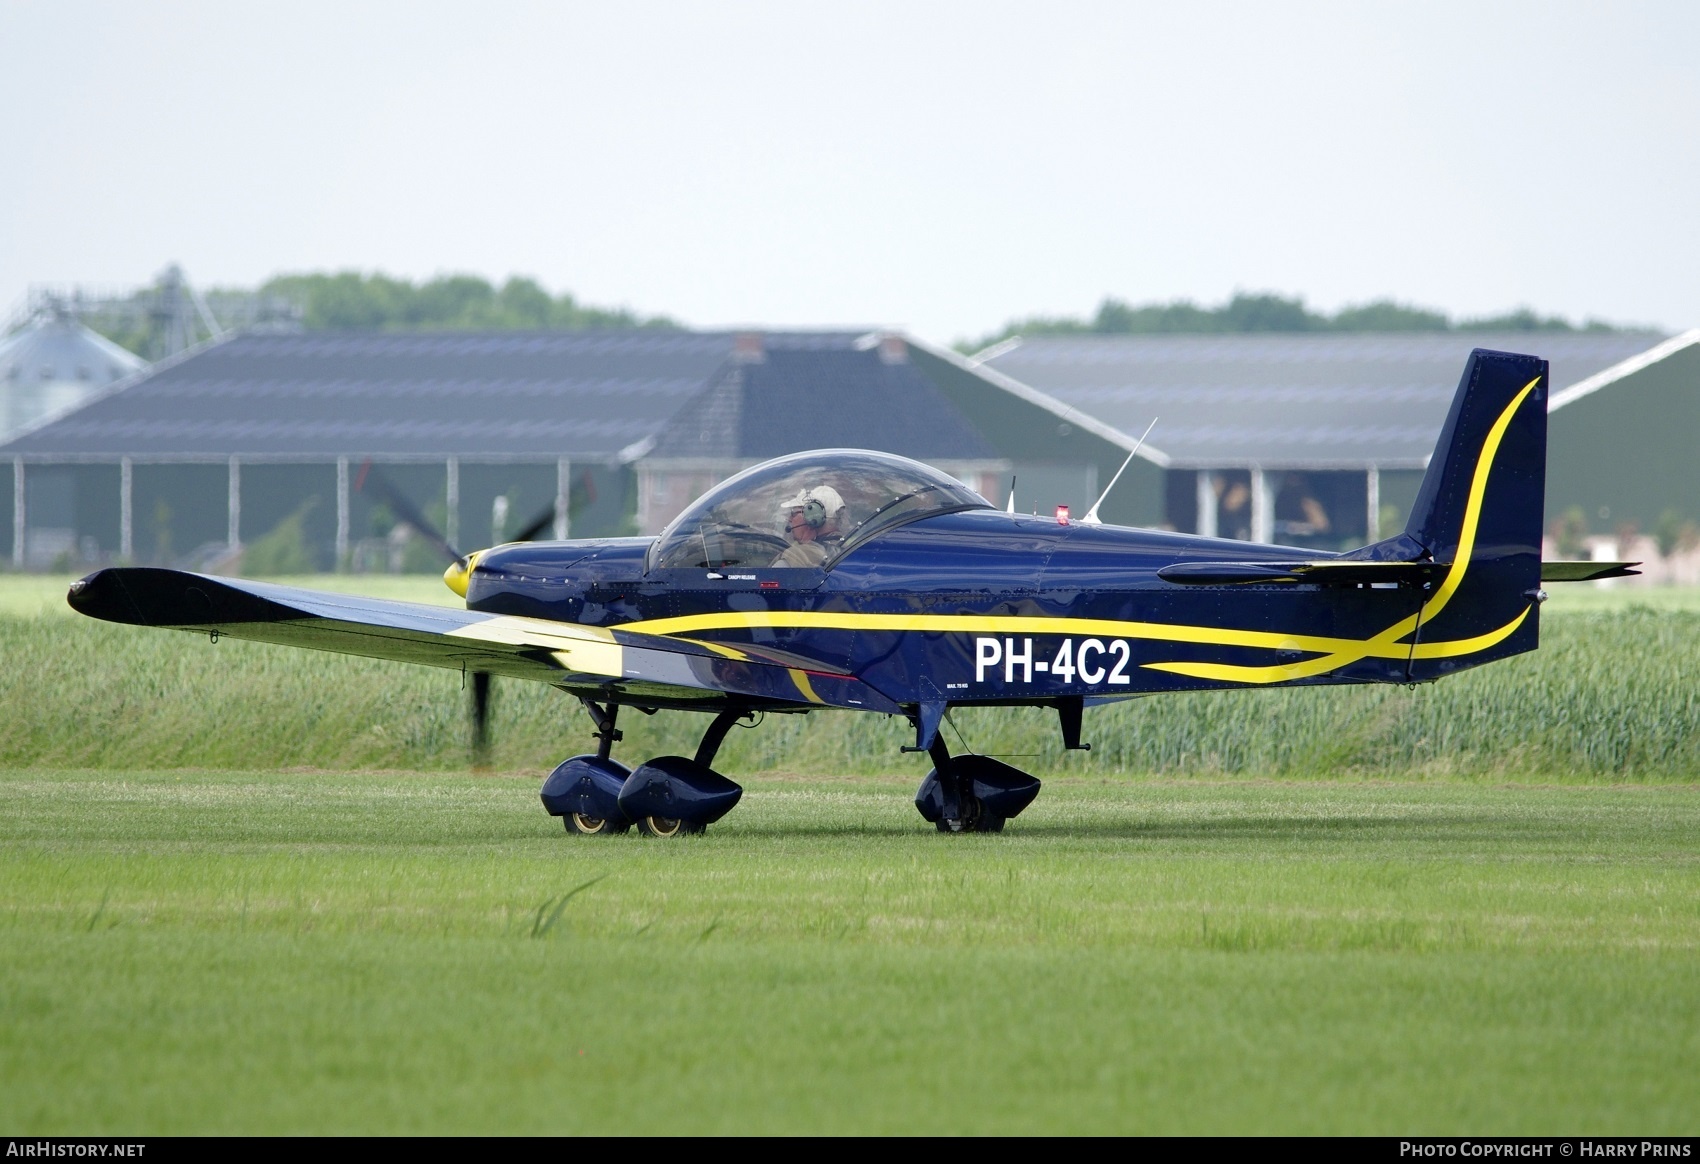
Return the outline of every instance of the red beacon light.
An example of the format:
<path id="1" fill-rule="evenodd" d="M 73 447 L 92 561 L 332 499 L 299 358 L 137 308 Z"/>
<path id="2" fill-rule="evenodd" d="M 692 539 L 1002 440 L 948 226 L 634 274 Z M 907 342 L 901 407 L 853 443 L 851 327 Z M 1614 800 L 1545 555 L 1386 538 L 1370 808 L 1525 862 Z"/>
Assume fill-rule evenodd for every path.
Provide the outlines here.
<path id="1" fill-rule="evenodd" d="M 1070 510 L 1068 505 L 1064 504 L 1056 505 L 1055 515 L 1057 523 L 1060 525 L 1066 526 L 1070 524 Z"/>

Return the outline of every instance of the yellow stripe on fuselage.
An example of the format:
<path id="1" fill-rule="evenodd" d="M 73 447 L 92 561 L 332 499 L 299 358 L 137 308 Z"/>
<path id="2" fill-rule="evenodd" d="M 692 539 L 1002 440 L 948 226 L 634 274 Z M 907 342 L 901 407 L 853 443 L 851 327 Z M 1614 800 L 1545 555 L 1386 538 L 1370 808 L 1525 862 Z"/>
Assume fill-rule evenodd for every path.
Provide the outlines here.
<path id="1" fill-rule="evenodd" d="M 1107 637 L 1297 652 L 1315 657 L 1284 664 L 1257 666 L 1193 662 L 1154 662 L 1141 665 L 1149 669 L 1222 682 L 1273 684 L 1325 674 L 1366 658 L 1455 658 L 1485 650 L 1511 635 L 1527 618 L 1530 606 L 1500 628 L 1468 639 L 1418 643 L 1414 648 L 1403 640 L 1441 613 L 1461 586 L 1471 561 L 1489 475 L 1500 445 L 1514 415 L 1539 382 L 1538 377 L 1523 388 L 1496 419 L 1477 457 L 1456 554 L 1440 587 L 1417 614 L 1404 617 L 1371 638 L 1360 639 L 1153 622 L 1017 615 L 876 614 L 814 611 L 728 611 L 627 623 L 618 629 L 666 636 L 691 635 L 706 631 L 767 629 L 879 631 L 930 634 L 1038 634 Z"/>
<path id="2" fill-rule="evenodd" d="M 1424 608 L 1421 621 L 1430 621 L 1442 611 L 1461 585 L 1471 560 L 1488 478 L 1500 444 L 1517 409 L 1540 381 L 1537 377 L 1525 386 L 1495 421 L 1480 453 L 1473 475 L 1458 546 L 1448 576 Z"/>
<path id="3" fill-rule="evenodd" d="M 1529 382 L 1497 417 L 1482 447 L 1473 473 L 1458 546 L 1446 577 L 1437 591 L 1424 605 L 1420 613 L 1403 618 L 1372 638 L 1309 660 L 1271 667 L 1248 667 L 1222 664 L 1176 663 L 1144 664 L 1149 668 L 1203 679 L 1268 684 L 1324 674 L 1367 657 L 1431 659 L 1457 657 L 1478 652 L 1506 639 L 1526 619 L 1532 604 L 1504 626 L 1470 639 L 1416 644 L 1415 648 L 1401 642 L 1421 625 L 1437 616 L 1460 588 L 1472 560 L 1475 539 L 1489 476 L 1503 438 L 1515 413 L 1539 382 L 1539 376 Z"/>
<path id="4" fill-rule="evenodd" d="M 669 636 L 691 635 L 704 631 L 735 629 L 824 629 L 926 633 L 1012 633 L 1089 635 L 1223 645 L 1324 652 L 1356 648 L 1360 640 L 1177 624 L 1045 616 L 1003 615 L 868 614 L 844 612 L 776 611 L 715 612 L 625 624 L 616 629 Z"/>

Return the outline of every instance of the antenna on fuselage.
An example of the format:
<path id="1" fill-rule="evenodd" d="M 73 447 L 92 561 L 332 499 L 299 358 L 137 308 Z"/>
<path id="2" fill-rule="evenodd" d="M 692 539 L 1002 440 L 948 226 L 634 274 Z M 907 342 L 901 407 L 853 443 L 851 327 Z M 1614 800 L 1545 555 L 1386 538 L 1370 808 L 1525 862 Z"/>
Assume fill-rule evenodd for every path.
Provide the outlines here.
<path id="1" fill-rule="evenodd" d="M 1107 487 L 1090 508 L 1085 516 L 1080 519 L 1083 524 L 1102 524 L 1098 514 L 1099 508 L 1119 480 L 1120 477 L 1136 455 L 1157 422 L 1158 418 L 1154 417 Z"/>
<path id="2" fill-rule="evenodd" d="M 1015 488 L 1017 477 L 1013 473 L 1006 505 L 1006 512 L 1013 515 L 1016 512 L 1015 507 Z"/>

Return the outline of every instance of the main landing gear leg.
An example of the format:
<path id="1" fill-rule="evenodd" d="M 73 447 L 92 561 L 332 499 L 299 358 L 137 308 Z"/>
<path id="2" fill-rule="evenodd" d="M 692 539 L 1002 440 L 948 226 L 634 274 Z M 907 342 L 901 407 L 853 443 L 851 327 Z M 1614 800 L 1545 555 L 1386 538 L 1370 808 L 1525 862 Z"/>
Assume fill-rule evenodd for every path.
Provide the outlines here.
<path id="1" fill-rule="evenodd" d="M 611 757 L 612 746 L 623 737 L 617 727 L 618 705 L 611 702 L 603 706 L 587 698 L 580 699 L 596 726 L 594 737 L 598 742 L 596 754 L 574 756 L 557 767 L 544 782 L 541 797 L 547 812 L 562 817 L 567 832 L 572 835 L 603 836 L 628 832 L 634 822 L 619 808 L 618 797 L 631 771 Z"/>
<path id="2" fill-rule="evenodd" d="M 935 765 L 923 781 L 915 797 L 917 810 L 942 833 L 1001 832 L 1008 819 L 1018 815 L 1036 796 L 1041 786 L 1037 778 L 990 757 L 973 755 L 952 758 L 940 734 L 933 739 L 926 750 Z"/>
<path id="3" fill-rule="evenodd" d="M 729 710 L 719 713 L 705 732 L 695 753 L 695 762 L 706 767 L 710 767 L 729 730 L 740 720 L 749 718 L 749 713 Z"/>
<path id="4" fill-rule="evenodd" d="M 934 822 L 939 832 L 954 833 L 978 831 L 984 818 L 983 806 L 974 793 L 971 780 L 964 779 L 957 762 L 950 754 L 942 733 L 937 734 L 927 749 L 934 766 L 923 786 L 921 792 L 926 792 L 928 782 L 935 782 L 938 792 L 939 816 Z M 983 831 L 1001 831 L 1003 822 L 999 818 L 994 825 Z M 918 793 L 917 802 L 919 807 L 921 793 Z"/>
<path id="5" fill-rule="evenodd" d="M 586 699 L 582 702 L 596 724 L 597 730 L 592 736 L 598 740 L 597 758 L 605 761 L 610 759 L 613 744 L 623 739 L 623 733 L 616 729 L 619 705 L 611 703 L 605 707 L 600 707 L 593 701 Z"/>

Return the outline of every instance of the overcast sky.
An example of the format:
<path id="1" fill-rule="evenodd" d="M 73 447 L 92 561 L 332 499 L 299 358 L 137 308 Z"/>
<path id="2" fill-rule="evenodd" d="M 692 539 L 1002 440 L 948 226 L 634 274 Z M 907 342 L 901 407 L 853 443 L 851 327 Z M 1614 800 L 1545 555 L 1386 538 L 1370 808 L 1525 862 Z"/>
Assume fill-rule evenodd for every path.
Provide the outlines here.
<path id="1" fill-rule="evenodd" d="M 1322 309 L 1384 296 L 1470 315 L 1517 307 L 1679 328 L 1700 324 L 1700 3 L 1369 4 L 619 3 L 112 3 L 0 0 L 0 312 L 35 282 L 142 283 L 174 259 L 201 285 L 253 285 L 275 272 L 355 268 L 420 278 L 444 271 L 530 275 L 583 301 L 670 314 L 689 324 L 902 325 L 942 342 L 983 333 L 1018 314 L 1091 312 L 1100 299 L 1220 301 L 1239 288 L 1300 294 Z"/>

